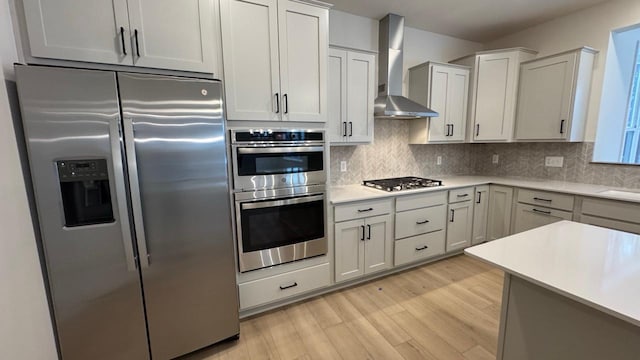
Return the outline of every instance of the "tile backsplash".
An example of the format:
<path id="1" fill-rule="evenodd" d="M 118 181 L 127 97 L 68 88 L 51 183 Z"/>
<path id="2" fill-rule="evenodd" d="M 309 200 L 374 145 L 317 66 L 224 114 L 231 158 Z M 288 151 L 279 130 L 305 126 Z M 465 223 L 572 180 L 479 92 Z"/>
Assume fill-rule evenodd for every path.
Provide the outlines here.
<path id="1" fill-rule="evenodd" d="M 435 178 L 445 175 L 468 175 L 511 176 L 560 180 L 630 188 L 640 188 L 640 166 L 632 165 L 590 164 L 593 152 L 593 143 L 526 143 L 480 144 L 414 145 L 408 145 L 409 120 L 390 120 L 376 119 L 375 124 L 374 143 L 370 145 L 352 146 L 331 146 L 331 185 L 342 185 L 359 183 L 365 179 L 405 176 L 418 176 Z M 545 156 L 564 156 L 564 163 L 562 168 L 544 167 Z M 347 172 L 340 172 L 340 161 L 347 161 Z M 492 164 L 492 157 L 496 153 L 499 157 L 498 164 Z M 442 165 L 436 165 L 438 156 L 442 156 Z"/>

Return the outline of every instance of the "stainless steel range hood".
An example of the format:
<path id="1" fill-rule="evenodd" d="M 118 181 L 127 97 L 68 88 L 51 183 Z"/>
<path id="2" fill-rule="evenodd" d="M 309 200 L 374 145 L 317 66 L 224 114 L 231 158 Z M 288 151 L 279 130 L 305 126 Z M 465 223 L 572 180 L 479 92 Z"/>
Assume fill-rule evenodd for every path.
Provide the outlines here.
<path id="1" fill-rule="evenodd" d="M 422 105 L 402 96 L 403 62 L 404 22 L 404 17 L 393 14 L 389 14 L 380 20 L 379 29 L 379 57 L 378 96 L 375 101 L 374 116 L 378 118 L 413 119 L 427 117 L 437 117 L 438 113 Z"/>

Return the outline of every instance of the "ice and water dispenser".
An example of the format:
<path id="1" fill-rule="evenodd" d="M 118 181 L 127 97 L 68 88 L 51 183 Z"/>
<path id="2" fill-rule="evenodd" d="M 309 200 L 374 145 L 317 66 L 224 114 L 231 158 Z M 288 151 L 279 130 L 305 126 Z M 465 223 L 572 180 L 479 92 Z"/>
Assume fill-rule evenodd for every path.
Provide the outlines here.
<path id="1" fill-rule="evenodd" d="M 92 159 L 90 160 L 60 160 L 56 162 L 65 218 L 65 226 L 70 227 L 114 222 L 113 212 L 110 193 L 109 180 L 106 159 Z"/>

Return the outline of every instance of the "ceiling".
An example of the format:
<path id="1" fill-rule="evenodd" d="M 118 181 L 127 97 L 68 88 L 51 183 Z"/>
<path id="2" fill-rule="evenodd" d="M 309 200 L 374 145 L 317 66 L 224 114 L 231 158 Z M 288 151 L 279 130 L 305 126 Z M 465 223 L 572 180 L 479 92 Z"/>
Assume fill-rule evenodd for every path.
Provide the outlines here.
<path id="1" fill-rule="evenodd" d="M 546 21 L 607 1 L 608 0 L 328 0 L 335 5 L 334 9 L 374 19 L 379 19 L 391 12 L 405 17 L 405 25 L 411 27 L 479 42 L 486 42 Z"/>

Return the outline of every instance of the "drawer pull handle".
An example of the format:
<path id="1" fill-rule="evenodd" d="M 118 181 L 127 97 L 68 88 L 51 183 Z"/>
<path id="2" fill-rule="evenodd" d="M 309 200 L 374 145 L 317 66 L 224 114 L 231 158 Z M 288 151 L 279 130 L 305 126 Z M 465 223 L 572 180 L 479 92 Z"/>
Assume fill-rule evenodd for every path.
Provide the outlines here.
<path id="1" fill-rule="evenodd" d="M 367 209 L 358 209 L 357 211 L 360 213 L 369 212 L 374 210 L 373 208 L 369 208 Z"/>
<path id="2" fill-rule="evenodd" d="M 286 286 L 282 287 L 284 286 L 279 286 L 280 290 L 284 290 L 298 286 L 297 282 L 294 282 L 293 284 Z"/>
<path id="3" fill-rule="evenodd" d="M 423 221 L 417 221 L 416 224 L 420 225 L 424 224 L 429 223 L 429 220 L 425 220 Z"/>
<path id="4" fill-rule="evenodd" d="M 551 199 L 547 199 L 535 197 L 534 196 L 533 200 L 540 201 L 548 202 L 552 202 L 552 200 Z"/>
<path id="5" fill-rule="evenodd" d="M 417 251 L 422 251 L 428 249 L 428 246 L 425 245 L 425 246 L 417 248 L 414 249 Z"/>
<path id="6" fill-rule="evenodd" d="M 533 208 L 532 210 L 535 212 L 544 214 L 549 215 L 551 214 L 551 211 L 545 211 Z"/>
<path id="7" fill-rule="evenodd" d="M 465 194 L 460 194 L 456 196 L 459 198 L 466 197 L 470 195 L 467 193 Z"/>

